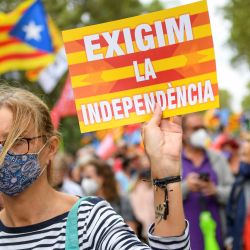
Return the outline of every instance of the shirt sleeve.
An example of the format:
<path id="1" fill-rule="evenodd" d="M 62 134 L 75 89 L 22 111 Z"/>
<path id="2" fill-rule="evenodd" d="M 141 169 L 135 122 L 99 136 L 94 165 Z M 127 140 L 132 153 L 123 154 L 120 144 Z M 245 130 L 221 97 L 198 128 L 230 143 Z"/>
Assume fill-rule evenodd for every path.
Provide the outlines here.
<path id="1" fill-rule="evenodd" d="M 191 249 L 190 245 L 189 226 L 188 221 L 186 221 L 186 227 L 183 234 L 181 236 L 171 237 L 161 237 L 153 235 L 154 229 L 154 224 L 150 226 L 148 233 L 149 243 L 151 247 L 151 249 L 157 250 L 161 249 L 176 250 L 189 250 Z"/>
<path id="2" fill-rule="evenodd" d="M 151 249 L 158 250 L 171 249 L 175 250 L 180 249 L 189 249 L 189 230 L 187 226 L 183 235 L 179 237 L 164 238 L 151 235 L 153 231 L 153 225 L 150 229 L 149 235 L 150 239 L 150 247 L 140 241 L 133 231 L 127 226 L 121 216 L 117 214 L 107 202 L 103 200 L 101 200 L 94 205 L 89 214 L 86 223 L 86 235 L 87 239 L 90 249 L 115 250 L 123 250 L 127 249 L 134 250 L 147 250 Z"/>

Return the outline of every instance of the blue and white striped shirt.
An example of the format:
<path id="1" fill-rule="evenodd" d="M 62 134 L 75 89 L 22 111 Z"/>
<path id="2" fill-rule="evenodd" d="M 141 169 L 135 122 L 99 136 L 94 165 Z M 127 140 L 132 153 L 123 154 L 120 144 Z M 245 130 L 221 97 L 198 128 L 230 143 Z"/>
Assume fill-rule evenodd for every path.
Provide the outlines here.
<path id="1" fill-rule="evenodd" d="M 132 230 L 126 225 L 121 217 L 122 216 L 117 215 L 107 202 L 98 198 L 92 197 L 81 202 L 78 212 L 78 232 L 79 246 L 80 250 L 125 250 L 129 249 L 144 250 L 148 249 L 161 250 L 167 249 L 182 250 L 190 250 L 189 233 L 188 226 L 182 236 L 165 238 L 152 235 L 154 228 L 152 224 L 148 234 L 150 247 L 139 241 L 139 240 Z M 65 249 L 65 240 L 66 224 L 68 213 L 66 213 L 61 215 L 40 223 L 28 226 L 11 228 L 4 226 L 0 221 L 0 249 L 7 250 L 26 250 L 31 249 L 42 250 L 47 249 L 60 250 Z"/>

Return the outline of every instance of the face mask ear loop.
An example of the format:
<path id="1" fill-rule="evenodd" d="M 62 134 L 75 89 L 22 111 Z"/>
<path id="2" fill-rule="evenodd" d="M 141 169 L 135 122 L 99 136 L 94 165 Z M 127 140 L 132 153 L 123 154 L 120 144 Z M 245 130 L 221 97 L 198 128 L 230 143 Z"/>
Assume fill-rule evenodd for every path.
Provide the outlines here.
<path id="1" fill-rule="evenodd" d="M 48 144 L 49 140 L 47 140 L 47 141 L 37 153 L 38 156 L 46 146 Z"/>
<path id="2" fill-rule="evenodd" d="M 49 140 L 47 140 L 47 141 L 39 151 L 37 154 L 38 156 L 39 158 L 39 156 L 42 151 L 46 146 L 48 144 Z M 41 171 L 40 175 L 39 173 L 39 178 L 41 176 L 50 163 L 48 164 L 46 164 Z"/>
<path id="3" fill-rule="evenodd" d="M 41 171 L 39 175 L 39 177 L 42 175 L 45 170 L 49 165 L 51 163 L 47 164 L 46 164 Z"/>
<path id="4" fill-rule="evenodd" d="M 49 141 L 48 139 L 47 141 L 42 147 L 36 154 L 38 156 L 38 160 L 40 155 L 40 154 L 44 148 L 45 148 Z M 42 171 L 44 171 L 43 169 Z"/>

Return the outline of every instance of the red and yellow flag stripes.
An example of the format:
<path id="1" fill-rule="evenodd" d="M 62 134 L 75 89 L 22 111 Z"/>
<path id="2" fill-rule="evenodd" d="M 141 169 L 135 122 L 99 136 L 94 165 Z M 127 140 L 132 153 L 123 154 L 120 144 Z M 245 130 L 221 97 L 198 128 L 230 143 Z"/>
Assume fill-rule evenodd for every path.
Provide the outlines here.
<path id="1" fill-rule="evenodd" d="M 15 70 L 31 70 L 45 67 L 54 61 L 55 57 L 55 54 L 46 52 L 38 49 L 13 36 L 9 35 L 11 31 L 30 7 L 35 3 L 35 0 L 27 0 L 20 4 L 16 9 L 9 13 L 0 13 L 0 74 Z M 53 26 L 52 20 L 48 20 L 48 23 L 54 47 L 57 47 L 58 43 L 58 39 L 55 34 L 55 29 Z"/>

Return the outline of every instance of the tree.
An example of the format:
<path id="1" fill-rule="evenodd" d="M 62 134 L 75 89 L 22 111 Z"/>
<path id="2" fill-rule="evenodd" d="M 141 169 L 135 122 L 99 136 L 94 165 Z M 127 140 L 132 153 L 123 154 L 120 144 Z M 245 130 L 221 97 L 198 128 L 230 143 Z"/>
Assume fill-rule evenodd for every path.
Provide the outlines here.
<path id="1" fill-rule="evenodd" d="M 225 89 L 221 89 L 220 91 L 219 89 L 220 104 L 220 108 L 225 109 L 231 110 L 231 103 L 232 97 L 230 93 Z"/>
<path id="2" fill-rule="evenodd" d="M 241 103 L 242 109 L 244 111 L 250 111 L 250 81 L 247 86 L 248 94 L 244 96 L 244 97 Z"/>
<path id="3" fill-rule="evenodd" d="M 247 62 L 250 66 L 250 28 L 249 30 L 250 24 L 249 12 L 250 8 L 250 1 L 248 0 L 231 0 L 224 9 L 225 11 L 225 17 L 229 20 L 231 21 L 231 31 L 229 39 L 229 43 L 234 50 L 234 56 L 232 60 L 233 63 Z"/>
<path id="4" fill-rule="evenodd" d="M 47 11 L 59 28 L 61 30 L 63 30 L 77 27 L 87 25 L 105 22 L 128 17 L 138 15 L 142 13 L 158 10 L 163 8 L 158 0 L 154 0 L 151 5 L 145 6 L 138 0 L 64 0 L 42 0 Z M 20 72 L 17 80 L 22 84 L 12 82 L 13 74 L 0 75 L 0 78 L 10 80 L 11 85 L 17 85 L 20 87 L 26 88 L 38 95 L 52 108 L 58 99 L 64 84 L 66 76 L 62 78 L 53 92 L 49 95 L 45 95 L 37 83 L 30 83 L 26 78 L 24 73 Z M 80 137 L 78 122 L 76 117 L 71 117 L 63 120 L 60 127 L 60 131 L 62 134 L 64 142 L 64 148 L 70 152 L 75 152 L 80 146 Z M 15 9 L 17 5 L 22 1 L 19 0 L 14 0 L 8 1 L 4 0 L 0 0 L 0 12 L 8 12 Z"/>
<path id="5" fill-rule="evenodd" d="M 145 6 L 146 11 L 148 12 L 152 12 L 160 10 L 164 8 L 162 2 L 159 0 L 155 0 L 153 1 L 149 4 Z"/>

